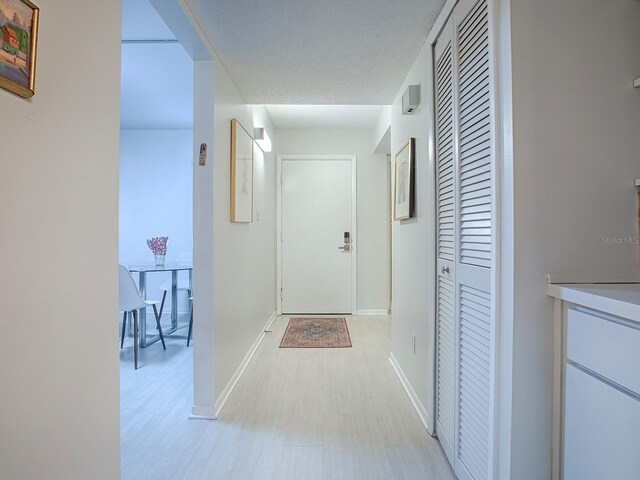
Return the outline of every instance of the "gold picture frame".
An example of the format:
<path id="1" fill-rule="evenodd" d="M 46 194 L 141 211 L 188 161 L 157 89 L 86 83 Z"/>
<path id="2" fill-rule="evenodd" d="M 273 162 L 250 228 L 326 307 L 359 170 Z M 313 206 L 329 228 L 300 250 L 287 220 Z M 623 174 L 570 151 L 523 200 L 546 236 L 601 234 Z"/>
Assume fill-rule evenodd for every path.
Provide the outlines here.
<path id="1" fill-rule="evenodd" d="M 395 176 L 394 189 L 394 220 L 398 221 L 408 219 L 414 217 L 415 191 L 415 176 L 414 172 L 415 166 L 415 138 L 410 138 L 403 146 L 395 156 L 394 165 Z"/>
<path id="2" fill-rule="evenodd" d="M 237 119 L 231 119 L 230 189 L 230 221 L 234 223 L 252 223 L 253 215 L 253 149 L 254 142 L 253 138 Z"/>
<path id="3" fill-rule="evenodd" d="M 38 33 L 39 15 L 39 8 L 28 0 L 0 0 L 0 87 L 24 98 L 31 98 L 35 92 L 35 79 Z"/>

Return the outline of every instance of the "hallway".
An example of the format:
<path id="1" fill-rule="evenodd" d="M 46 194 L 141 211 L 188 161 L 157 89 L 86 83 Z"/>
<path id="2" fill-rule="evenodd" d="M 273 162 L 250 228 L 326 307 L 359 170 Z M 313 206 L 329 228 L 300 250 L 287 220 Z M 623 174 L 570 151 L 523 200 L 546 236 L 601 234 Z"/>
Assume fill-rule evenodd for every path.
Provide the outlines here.
<path id="1" fill-rule="evenodd" d="M 454 478 L 438 442 L 426 433 L 389 362 L 390 321 L 389 317 L 347 317 L 353 347 L 344 349 L 279 349 L 279 344 L 289 317 L 279 317 L 273 324 L 273 333 L 268 333 L 226 404 L 218 421 L 187 420 L 191 405 L 192 350 L 185 348 L 182 337 L 169 338 L 166 352 L 154 347 L 147 349 L 141 358 L 142 367 L 135 373 L 128 361 L 121 362 L 122 479 L 182 480 L 351 479 L 439 479 Z"/>

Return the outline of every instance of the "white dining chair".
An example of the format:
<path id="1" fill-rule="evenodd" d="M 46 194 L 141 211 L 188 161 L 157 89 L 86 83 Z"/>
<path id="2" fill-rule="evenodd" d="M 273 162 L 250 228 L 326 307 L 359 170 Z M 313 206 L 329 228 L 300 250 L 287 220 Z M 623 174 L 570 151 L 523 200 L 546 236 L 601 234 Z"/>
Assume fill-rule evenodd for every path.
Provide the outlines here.
<path id="1" fill-rule="evenodd" d="M 187 347 L 189 347 L 191 338 L 192 337 L 193 321 L 193 297 L 189 297 L 190 305 L 190 317 L 188 330 L 187 343 Z"/>
<path id="2" fill-rule="evenodd" d="M 192 295 L 191 287 L 188 275 L 179 275 L 184 272 L 178 272 L 177 291 L 187 291 L 188 296 L 191 297 Z M 160 285 L 159 288 L 163 290 L 163 294 L 160 306 L 160 317 L 162 315 L 167 294 L 172 288 L 172 281 L 170 277 L 169 279 Z M 180 264 L 186 263 L 191 265 L 193 261 L 193 252 L 181 252 L 176 258 L 176 262 Z M 172 299 L 172 301 L 177 301 L 177 299 Z"/>
<path id="3" fill-rule="evenodd" d="M 138 354 L 139 344 L 138 340 L 139 322 L 139 310 L 149 307 L 153 307 L 157 326 L 164 351 L 166 347 L 163 333 L 160 322 L 160 317 L 156 305 L 161 302 L 155 301 L 147 301 L 143 299 L 130 272 L 123 265 L 119 265 L 119 311 L 124 312 L 121 339 L 121 348 L 123 347 L 124 339 L 126 332 L 126 322 L 129 314 L 133 313 L 134 329 L 134 361 L 135 369 L 138 369 Z"/>

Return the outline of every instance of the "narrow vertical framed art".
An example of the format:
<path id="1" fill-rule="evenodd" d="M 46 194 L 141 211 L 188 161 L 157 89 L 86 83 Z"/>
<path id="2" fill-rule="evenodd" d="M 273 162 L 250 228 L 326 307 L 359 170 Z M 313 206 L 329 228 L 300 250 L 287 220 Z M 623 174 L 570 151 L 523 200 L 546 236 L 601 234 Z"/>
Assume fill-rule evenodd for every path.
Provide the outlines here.
<path id="1" fill-rule="evenodd" d="M 415 191 L 415 139 L 411 137 L 396 155 L 394 161 L 395 178 L 394 199 L 394 220 L 404 220 L 414 217 Z"/>
<path id="2" fill-rule="evenodd" d="M 230 190 L 230 221 L 233 223 L 252 223 L 253 205 L 253 138 L 237 119 L 231 119 Z"/>

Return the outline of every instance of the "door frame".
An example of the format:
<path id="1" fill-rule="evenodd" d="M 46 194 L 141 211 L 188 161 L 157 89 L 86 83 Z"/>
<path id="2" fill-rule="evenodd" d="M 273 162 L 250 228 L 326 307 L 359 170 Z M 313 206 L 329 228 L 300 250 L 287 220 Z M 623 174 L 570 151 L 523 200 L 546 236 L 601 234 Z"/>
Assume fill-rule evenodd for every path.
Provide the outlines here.
<path id="1" fill-rule="evenodd" d="M 276 235 L 277 257 L 276 261 L 277 281 L 276 302 L 278 315 L 282 315 L 282 161 L 317 161 L 328 160 L 347 161 L 351 163 L 351 188 L 352 192 L 351 211 L 351 222 L 352 226 L 351 235 L 352 244 L 351 289 L 352 294 L 351 305 L 351 315 L 355 315 L 357 311 L 357 253 L 358 249 L 357 245 L 358 241 L 357 230 L 357 155 L 277 155 L 277 176 L 276 180 L 277 186 L 276 225 Z"/>

